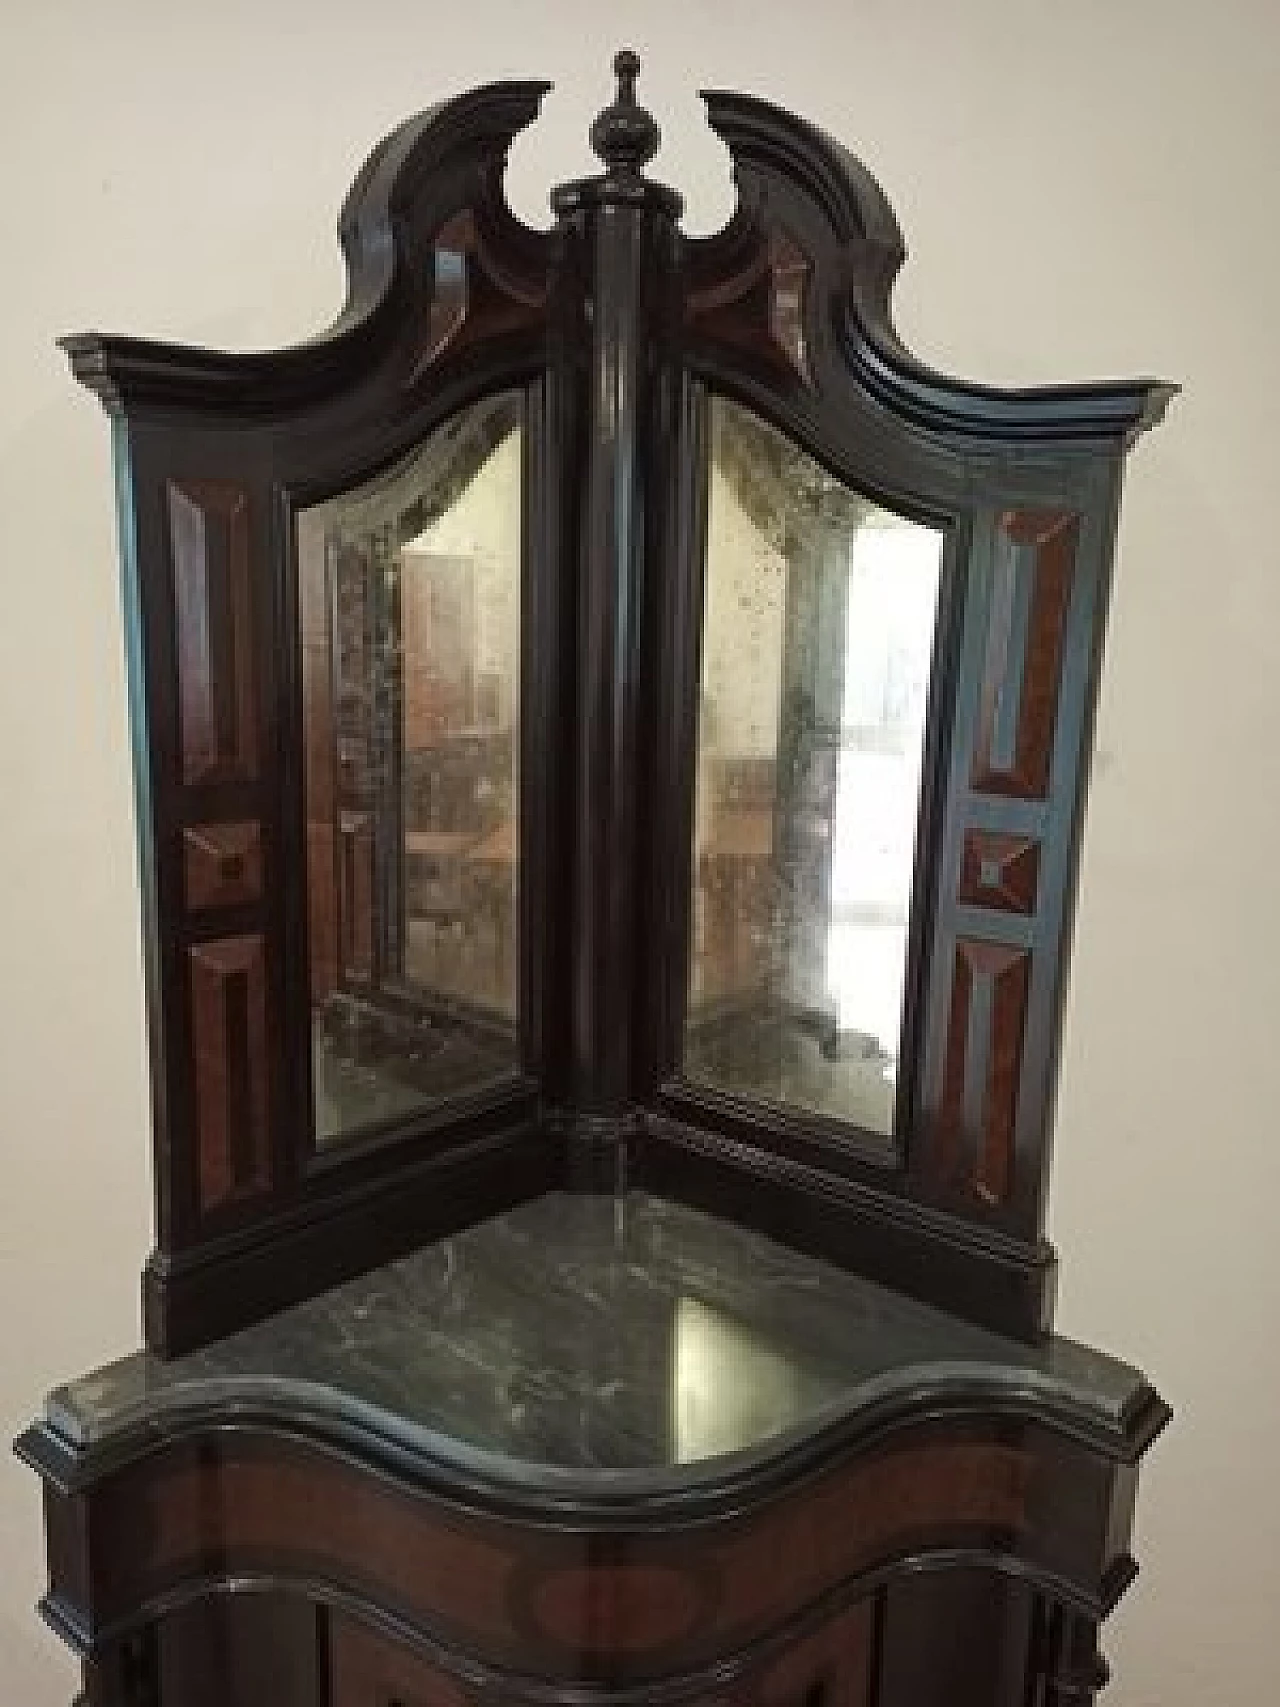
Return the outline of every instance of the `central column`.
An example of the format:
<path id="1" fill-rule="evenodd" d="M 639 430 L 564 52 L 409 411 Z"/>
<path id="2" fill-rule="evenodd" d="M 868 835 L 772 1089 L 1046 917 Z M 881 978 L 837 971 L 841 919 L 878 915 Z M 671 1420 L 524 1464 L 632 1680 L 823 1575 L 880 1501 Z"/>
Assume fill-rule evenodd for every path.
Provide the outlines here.
<path id="1" fill-rule="evenodd" d="M 607 168 L 603 174 L 558 188 L 551 199 L 563 231 L 581 258 L 588 352 L 580 371 L 584 474 L 578 497 L 572 872 L 568 1101 L 572 1181 L 581 1186 L 609 1189 L 621 1183 L 634 1086 L 635 1030 L 638 997 L 639 839 L 646 485 L 645 480 L 654 307 L 673 262 L 680 197 L 643 177 L 642 168 L 657 150 L 661 134 L 651 115 L 635 103 L 638 58 L 624 51 L 614 59 L 618 96 L 593 124 L 590 143 Z"/>

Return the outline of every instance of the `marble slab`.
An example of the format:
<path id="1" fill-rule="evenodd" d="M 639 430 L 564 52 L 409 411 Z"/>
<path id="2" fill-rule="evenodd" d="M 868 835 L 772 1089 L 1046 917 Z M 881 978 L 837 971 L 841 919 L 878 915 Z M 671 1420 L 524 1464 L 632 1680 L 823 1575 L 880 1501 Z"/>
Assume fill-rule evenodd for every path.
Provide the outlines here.
<path id="1" fill-rule="evenodd" d="M 1137 1371 L 1070 1341 L 1055 1339 L 1035 1348 L 1008 1341 L 692 1208 L 636 1192 L 620 1199 L 551 1193 L 374 1271 L 191 1355 L 167 1362 L 138 1352 L 54 1391 L 47 1403 L 47 1421 L 76 1449 L 94 1453 L 130 1431 L 159 1431 L 195 1414 L 242 1410 L 354 1426 L 396 1447 L 500 1479 L 684 1486 L 839 1425 L 854 1414 L 918 1399 L 922 1392 L 978 1391 L 1042 1405 L 1094 1427 L 1119 1429 L 1149 1389 Z"/>

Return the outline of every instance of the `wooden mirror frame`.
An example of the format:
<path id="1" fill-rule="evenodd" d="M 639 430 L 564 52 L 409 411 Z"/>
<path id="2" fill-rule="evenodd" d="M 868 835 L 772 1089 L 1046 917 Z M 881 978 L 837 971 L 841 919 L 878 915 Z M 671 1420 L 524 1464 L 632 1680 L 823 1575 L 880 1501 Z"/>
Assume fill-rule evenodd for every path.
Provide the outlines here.
<path id="1" fill-rule="evenodd" d="M 1124 452 L 1173 395 L 1155 381 L 1005 392 L 944 378 L 916 361 L 893 332 L 889 295 L 905 249 L 888 201 L 862 165 L 805 121 L 743 94 L 707 94 L 708 119 L 732 157 L 739 205 L 723 233 L 695 240 L 679 232 L 680 197 L 642 175 L 659 133 L 634 97 L 635 59 L 618 56 L 619 94 L 592 129 L 604 173 L 555 191 L 555 228 L 537 233 L 514 219 L 501 194 L 505 155 L 549 86 L 495 83 L 428 110 L 385 139 L 360 172 L 340 216 L 348 301 L 332 329 L 292 350 L 238 356 L 92 333 L 63 340 L 74 370 L 113 416 L 137 789 L 154 1118 L 157 1246 L 143 1277 L 146 1341 L 177 1353 L 508 1204 L 558 1186 L 606 1190 L 631 1181 L 716 1209 L 1001 1330 L 1031 1338 L 1049 1327 L 1055 1261 L 1042 1231 L 1067 944 Z M 708 396 L 734 398 L 864 494 L 947 530 L 917 861 L 903 1056 L 905 1118 L 890 1142 L 774 1105 L 755 1107 L 681 1078 L 706 489 Z M 514 388 L 526 398 L 519 930 L 522 1069 L 518 1079 L 415 1118 L 376 1141 L 317 1152 L 311 1140 L 300 653 L 292 543 L 295 512 L 390 465 L 467 403 Z"/>

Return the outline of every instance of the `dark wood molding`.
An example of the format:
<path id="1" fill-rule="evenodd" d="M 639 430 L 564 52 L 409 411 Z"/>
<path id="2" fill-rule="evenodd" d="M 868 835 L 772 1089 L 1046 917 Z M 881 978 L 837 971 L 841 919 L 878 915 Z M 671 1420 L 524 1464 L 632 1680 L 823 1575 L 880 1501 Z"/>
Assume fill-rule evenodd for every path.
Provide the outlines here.
<path id="1" fill-rule="evenodd" d="M 783 1242 L 830 1260 L 843 1263 L 856 1250 L 858 1272 L 928 1303 L 944 1302 L 954 1313 L 1021 1340 L 1037 1340 L 1051 1329 L 1058 1261 L 1048 1242 L 1024 1243 L 934 1209 L 899 1192 L 866 1183 L 867 1168 L 856 1169 L 857 1177 L 789 1155 L 774 1139 L 765 1144 L 747 1141 L 746 1130 L 718 1119 L 715 1135 L 678 1118 L 679 1099 L 671 1098 L 672 1115 L 651 1117 L 629 1164 L 629 1178 L 648 1188 L 739 1221 Z"/>
<path id="2" fill-rule="evenodd" d="M 297 603 L 291 575 L 293 511 L 395 461 L 461 406 L 498 391 L 524 391 L 547 367 L 547 295 L 555 241 L 518 225 L 500 196 L 506 146 L 536 110 L 541 85 L 512 85 L 475 93 L 409 124 L 378 152 L 351 192 L 341 226 L 350 266 L 349 308 L 332 332 L 300 352 L 245 358 L 148 345 L 143 378 L 106 348 L 108 404 L 124 416 L 116 439 L 152 1050 L 157 1246 L 143 1285 L 147 1342 L 165 1355 L 251 1319 L 413 1242 L 399 1206 L 381 1218 L 361 1205 L 369 1183 L 403 1170 L 407 1202 L 423 1156 L 484 1135 L 499 1145 L 537 1110 L 539 1026 L 526 1028 L 525 1083 L 401 1126 L 395 1147 L 381 1139 L 314 1158 L 311 1144 L 306 929 L 299 912 L 304 859 Z M 551 617 L 529 622 L 524 723 L 523 821 L 530 824 L 549 790 L 559 740 L 548 727 L 562 683 L 552 640 L 555 546 L 526 527 L 540 590 L 530 601 Z M 470 286 L 464 335 L 425 348 L 435 295 L 452 276 L 432 259 L 463 227 Z M 556 837 L 528 863 L 520 894 L 529 944 L 558 937 L 541 896 L 560 880 Z M 541 481 L 529 510 L 552 516 L 548 491 L 563 483 L 564 450 L 531 412 L 526 444 Z M 340 1250 L 316 1241 L 303 1268 L 284 1248 L 294 1224 L 327 1217 L 346 1192 L 351 1214 L 331 1220 Z M 235 978 L 223 979 L 229 1003 L 211 1002 L 210 968 L 250 940 L 256 943 L 245 1002 Z M 454 1212 L 462 1221 L 510 1199 L 464 1186 Z M 73 367 L 97 376 L 96 340 L 73 341 Z M 524 972 L 522 1011 L 539 1017 L 550 1005 Z M 252 1132 L 229 1132 L 234 1109 L 252 1111 Z M 421 1237 L 441 1213 L 435 1205 L 419 1223 Z M 511 1177 L 529 1177 L 517 1147 Z"/>
<path id="3" fill-rule="evenodd" d="M 907 249 L 887 196 L 862 163 L 808 122 L 748 95 L 708 92 L 707 119 L 731 155 L 738 204 L 720 233 L 685 237 L 680 194 L 645 174 L 661 140 L 627 50 L 590 138 L 602 169 L 553 190 L 554 229 L 530 230 L 505 201 L 506 157 L 549 85 L 497 82 L 429 108 L 374 148 L 341 209 L 347 300 L 334 324 L 298 347 L 240 355 L 91 332 L 62 340 L 74 373 L 113 415 L 153 1089 L 157 1247 L 142 1278 L 147 1347 L 174 1357 L 531 1198 L 643 1188 L 746 1225 L 952 1314 L 946 1322 L 722 1226 L 705 1246 L 655 1220 L 631 1247 L 623 1205 L 554 1199 L 529 1223 L 496 1227 L 494 1282 L 470 1284 L 462 1245 L 317 1307 L 282 1357 L 257 1339 L 157 1376 L 148 1359 L 58 1395 L 15 1448 L 43 1482 L 49 1580 L 43 1615 L 84 1661 L 83 1707 L 477 1707 L 1089 1707 L 1106 1680 L 1097 1628 L 1136 1574 L 1131 1544 L 1139 1462 L 1171 1414 L 1145 1379 L 1059 1341 L 1030 1356 L 967 1324 L 1031 1342 L 1050 1333 L 1057 1259 L 1044 1235 L 1055 1085 L 1077 867 L 1124 456 L 1177 389 L 1151 380 L 1008 391 L 939 374 L 904 347 L 890 301 Z M 939 591 L 928 670 L 915 844 L 903 836 L 903 901 L 861 912 L 906 941 L 899 1048 L 856 1032 L 757 948 L 789 914 L 784 883 L 828 906 L 836 759 L 852 742 L 841 700 L 784 663 L 778 693 L 799 735 L 765 759 L 743 738 L 723 789 L 734 831 L 705 858 L 699 755 L 708 574 L 720 472 L 754 528 L 784 512 L 797 539 L 774 554 L 783 644 L 828 663 L 853 604 L 803 591 L 842 562 L 820 529 L 862 528 L 874 506 L 935 531 Z M 423 529 L 520 435 L 519 661 L 479 662 L 479 591 L 449 546 L 411 586 L 399 548 L 432 555 Z M 768 997 L 797 1049 L 883 1065 L 876 1112 L 861 1114 L 712 1067 L 729 1023 L 758 1024 Z M 743 1446 L 693 1448 L 682 1430 L 718 1380 L 751 1411 Z M 527 1270 L 520 1317 L 505 1314 L 521 1258 L 577 1217 L 589 1259 Z M 424 1331 L 416 1272 L 455 1340 L 422 1362 L 440 1389 L 401 1386 Z M 806 867 L 780 827 L 814 736 Z M 610 1310 L 593 1357 L 554 1316 L 564 1299 Z M 765 1276 L 761 1306 L 714 1283 L 747 1247 Z M 493 950 L 475 981 L 412 971 L 411 924 L 425 965 Z M 458 674 L 413 664 L 409 634 L 438 628 Z M 349 533 L 306 511 L 340 497 L 378 516 Z M 696 932 L 726 946 L 722 981 L 689 972 Z M 443 1419 L 481 1395 L 493 1401 L 456 1440 Z M 769 1411 L 773 1366 L 809 1409 Z M 280 1368 L 310 1344 L 345 1367 Z M 847 1330 L 868 1343 L 823 1386 Z M 811 1286 L 841 1282 L 822 1329 Z M 491 623 L 506 635 L 516 612 L 514 579 Z M 748 893 L 750 944 L 724 922 Z"/>
<path id="4" fill-rule="evenodd" d="M 336 1449 L 299 1426 L 255 1417 L 183 1419 L 108 1466 L 69 1449 L 46 1424 L 23 1437 L 17 1450 L 47 1478 L 51 1526 L 49 1615 L 85 1654 L 107 1650 L 172 1607 L 235 1582 L 257 1581 L 390 1620 L 454 1671 L 480 1666 L 497 1676 L 556 1679 L 572 1655 L 583 1684 L 638 1685 L 661 1679 L 678 1694 L 719 1668 L 743 1669 L 900 1572 L 980 1566 L 1024 1580 L 1096 1620 L 1105 1615 L 1116 1580 L 1130 1576 L 1128 1471 L 1113 1459 L 1029 1415 L 1016 1399 L 999 1413 L 932 1406 L 920 1399 L 910 1415 L 859 1436 L 833 1434 L 809 1457 L 766 1461 L 752 1477 L 711 1488 L 685 1505 L 620 1498 L 594 1509 L 546 1486 L 485 1482 L 416 1457 L 398 1464 L 373 1440 Z M 90 1529 L 115 1560 L 111 1573 L 87 1578 L 72 1563 Z"/>
<path id="5" fill-rule="evenodd" d="M 289 350 L 235 354 L 91 332 L 61 339 L 76 377 L 114 413 L 145 406 L 257 416 L 312 406 L 346 390 L 360 370 L 375 366 L 399 335 L 407 296 L 422 287 L 423 250 L 451 217 L 471 207 L 491 234 L 488 246 L 508 251 L 495 265 L 501 277 L 517 280 L 516 293 L 536 296 L 551 240 L 516 221 L 501 196 L 501 177 L 510 143 L 536 116 L 550 84 L 542 80 L 489 84 L 438 104 L 409 120 L 375 147 L 351 188 L 340 214 L 338 233 L 347 266 L 346 300 L 342 312 L 328 330 Z"/>
<path id="6" fill-rule="evenodd" d="M 178 1356 L 423 1244 L 562 1184 L 562 1153 L 529 1118 L 533 1098 L 526 1090 L 503 1111 L 492 1099 L 471 1114 L 471 1136 L 453 1120 L 447 1146 L 407 1144 L 400 1135 L 381 1150 L 314 1173 L 277 1213 L 252 1217 L 183 1251 L 152 1253 L 142 1276 L 142 1312 L 148 1347 L 164 1356 Z"/>
<path id="7" fill-rule="evenodd" d="M 729 229 L 735 239 L 758 214 L 767 188 L 783 185 L 788 193 L 798 191 L 816 210 L 845 256 L 846 286 L 833 303 L 841 351 L 855 382 L 894 416 L 929 431 L 977 442 L 1117 442 L 1127 445 L 1159 421 L 1179 388 L 1153 380 L 1006 390 L 960 381 L 932 370 L 906 350 L 893 325 L 890 306 L 891 288 L 906 256 L 906 245 L 886 195 L 865 166 L 835 141 L 804 120 L 756 97 L 725 91 L 703 91 L 709 123 L 730 150 L 739 194 L 739 212 Z M 708 254 L 721 239 L 703 239 Z"/>
<path id="8" fill-rule="evenodd" d="M 502 391 L 523 396 L 525 501 L 520 734 L 519 1038 L 529 1117 L 545 1123 L 548 1177 L 614 1190 L 634 1161 L 666 1190 L 724 1208 L 958 1312 L 1032 1338 L 1051 1321 L 1053 1257 L 1043 1237 L 1053 1101 L 1079 837 L 1124 447 L 1166 406 L 1173 388 L 1145 382 L 1006 393 L 937 375 L 905 350 L 892 326 L 891 289 L 906 250 L 886 195 L 862 164 L 808 123 L 750 96 L 711 92 L 706 113 L 732 156 L 739 203 L 723 231 L 702 239 L 679 233 L 680 196 L 643 174 L 660 141 L 625 55 L 618 96 L 592 132 L 603 170 L 554 191 L 555 229 L 536 233 L 513 217 L 502 192 L 506 153 L 546 92 L 539 82 L 493 84 L 428 110 L 378 145 L 352 187 L 340 220 L 349 299 L 334 327 L 298 349 L 238 356 L 90 335 L 66 343 L 75 373 L 123 417 L 118 447 L 155 1095 L 157 1247 L 146 1287 L 148 1340 L 160 1350 L 193 1343 L 194 1323 L 250 1319 L 283 1295 L 270 1240 L 350 1193 L 354 1227 L 369 1174 L 355 1147 L 313 1154 L 308 921 L 297 873 L 305 868 L 304 710 L 294 532 L 297 513 L 385 470 L 466 407 Z M 946 546 L 931 681 L 894 1129 L 888 1138 L 777 1103 L 746 1107 L 683 1078 L 710 409 L 723 397 L 753 412 L 855 492 L 943 532 Z M 382 1184 L 482 1135 L 462 1105 L 377 1138 L 369 1162 Z M 238 1301 L 209 1314 L 184 1302 L 201 1274 L 223 1273 Z M 505 1104 L 490 1132 L 495 1143 L 524 1129 Z M 360 1235 L 361 1262 L 404 1247 Z M 379 945 L 369 933 L 357 959 L 375 969 Z M 260 1254 L 223 1267 L 237 1239 Z"/>

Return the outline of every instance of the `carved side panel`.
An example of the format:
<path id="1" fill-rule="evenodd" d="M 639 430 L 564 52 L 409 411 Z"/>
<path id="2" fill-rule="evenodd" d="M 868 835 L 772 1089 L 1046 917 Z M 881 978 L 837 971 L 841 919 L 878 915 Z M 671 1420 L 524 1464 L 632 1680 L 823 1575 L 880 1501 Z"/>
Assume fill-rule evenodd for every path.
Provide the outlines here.
<path id="1" fill-rule="evenodd" d="M 1064 640 L 1078 544 L 1078 516 L 1061 509 L 1006 510 L 998 519 L 986 656 L 972 782 L 978 791 L 1035 799 L 1043 799 L 1048 789 L 1062 670 Z"/>
<path id="2" fill-rule="evenodd" d="M 962 937 L 957 941 L 946 1037 L 943 1089 L 938 1118 L 938 1145 L 949 1172 L 962 1162 L 972 1169 L 972 1187 L 982 1201 L 996 1206 L 1008 1198 L 1013 1185 L 1016 1110 L 1022 1059 L 1031 956 L 1029 950 Z"/>
<path id="3" fill-rule="evenodd" d="M 263 938 L 255 933 L 198 944 L 188 949 L 199 1204 L 204 1213 L 239 1195 L 265 1187 L 269 1182 L 265 967 Z"/>
<path id="4" fill-rule="evenodd" d="M 928 1196 L 967 1216 L 990 1217 L 1011 1232 L 1039 1235 L 1060 981 L 1064 897 L 1071 875 L 1069 864 L 1100 582 L 1094 543 L 1085 550 L 1080 510 L 1051 501 L 991 509 L 976 519 L 970 579 L 975 592 L 964 643 L 956 744 L 953 751 L 938 932 L 933 943 L 921 1142 L 912 1165 Z"/>
<path id="5" fill-rule="evenodd" d="M 181 779 L 188 784 L 255 780 L 259 770 L 248 498 L 244 488 L 216 481 L 169 482 L 167 493 L 175 608 L 180 720 Z"/>

